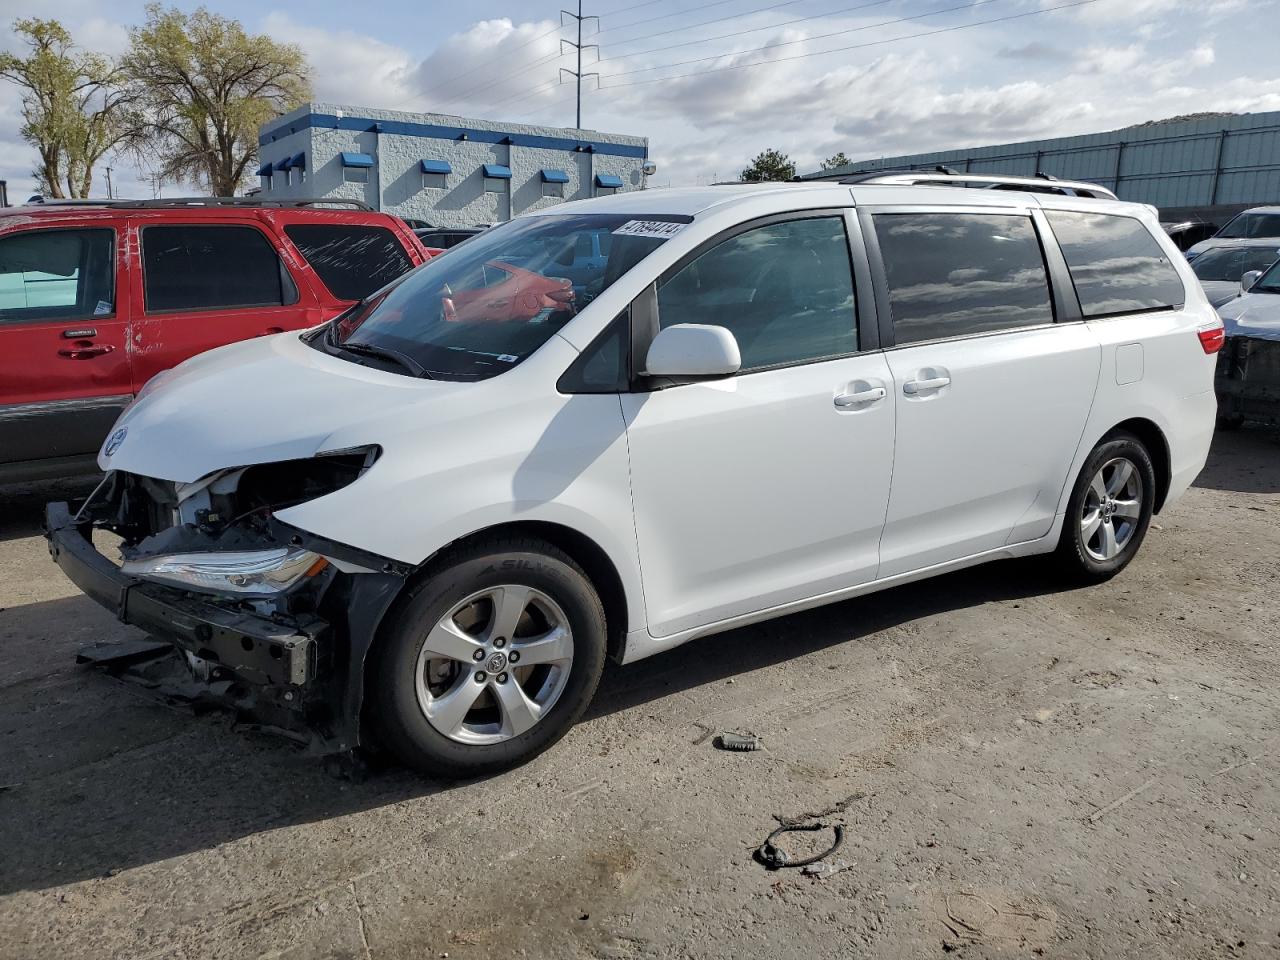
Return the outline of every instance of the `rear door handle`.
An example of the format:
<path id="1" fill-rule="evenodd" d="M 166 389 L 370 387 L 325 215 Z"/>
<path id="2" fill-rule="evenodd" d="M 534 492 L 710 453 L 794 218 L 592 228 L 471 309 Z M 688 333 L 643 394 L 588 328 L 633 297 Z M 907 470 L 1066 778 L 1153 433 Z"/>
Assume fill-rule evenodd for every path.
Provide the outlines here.
<path id="1" fill-rule="evenodd" d="M 906 381 L 903 385 L 903 393 L 909 395 L 916 395 L 920 393 L 945 387 L 951 383 L 951 377 L 940 376 L 926 379 Z"/>
<path id="2" fill-rule="evenodd" d="M 109 345 L 90 345 L 82 347 L 62 349 L 57 352 L 60 357 L 72 359 L 83 359 L 92 358 L 112 352 L 115 346 Z"/>
<path id="3" fill-rule="evenodd" d="M 883 387 L 875 387 L 836 396 L 834 400 L 835 407 L 847 408 L 884 399 L 887 395 L 887 390 Z"/>

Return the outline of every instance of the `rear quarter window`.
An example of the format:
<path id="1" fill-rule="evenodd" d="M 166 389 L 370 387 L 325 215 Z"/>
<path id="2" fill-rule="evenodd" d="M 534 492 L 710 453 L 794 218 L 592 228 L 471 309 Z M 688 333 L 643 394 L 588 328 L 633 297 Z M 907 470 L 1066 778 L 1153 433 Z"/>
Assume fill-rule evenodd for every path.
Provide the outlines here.
<path id="1" fill-rule="evenodd" d="M 361 300 L 411 269 L 412 265 L 402 245 L 393 232 L 384 227 L 336 224 L 295 224 L 284 227 L 286 235 L 312 267 L 331 294 L 339 300 Z"/>
<path id="2" fill-rule="evenodd" d="M 1113 214 L 1046 210 L 1045 214 L 1058 241 L 1071 275 L 1084 317 L 1100 317 L 1131 312 L 1180 307 L 1186 299 L 1182 280 L 1163 250 L 1142 222 L 1132 217 Z"/>

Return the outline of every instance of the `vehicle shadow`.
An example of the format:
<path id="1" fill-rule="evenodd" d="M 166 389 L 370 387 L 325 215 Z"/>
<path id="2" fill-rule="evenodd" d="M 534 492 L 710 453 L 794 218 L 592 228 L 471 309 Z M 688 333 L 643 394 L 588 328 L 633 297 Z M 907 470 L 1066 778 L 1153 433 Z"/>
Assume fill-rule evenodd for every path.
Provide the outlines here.
<path id="1" fill-rule="evenodd" d="M 93 640 L 137 635 L 80 596 L 0 611 L 0 676 L 15 675 L 0 691 L 0 752 L 9 759 L 0 777 L 0 895 L 80 881 L 201 850 L 269 830 L 320 821 L 454 790 L 464 799 L 479 781 L 436 782 L 387 765 L 363 782 L 338 781 L 316 760 L 281 739 L 235 730 L 226 714 L 194 715 L 190 708 L 163 707 L 130 685 L 73 664 L 74 650 Z M 1037 566 L 1024 561 L 983 567 L 706 638 L 631 666 L 609 670 L 586 718 L 606 716 L 687 689 L 843 643 L 855 643 L 869 634 L 916 618 L 1009 597 L 1031 596 L 1057 589 Z M 53 622 L 65 627 L 55 645 L 43 636 Z M 500 776 L 519 779 L 535 774 L 528 768 Z M 555 750 L 533 764 L 555 766 Z"/>
<path id="2" fill-rule="evenodd" d="M 0 485 L 0 542 L 39 535 L 43 529 L 45 503 L 52 501 L 76 499 L 86 497 L 101 479 L 101 474 L 91 474 L 55 480 L 18 484 Z"/>
<path id="3" fill-rule="evenodd" d="M 1280 493 L 1280 429 L 1250 422 L 1240 429 L 1232 431 L 1218 431 L 1215 436 L 1206 468 L 1194 483 L 1196 487 L 1246 493 Z"/>

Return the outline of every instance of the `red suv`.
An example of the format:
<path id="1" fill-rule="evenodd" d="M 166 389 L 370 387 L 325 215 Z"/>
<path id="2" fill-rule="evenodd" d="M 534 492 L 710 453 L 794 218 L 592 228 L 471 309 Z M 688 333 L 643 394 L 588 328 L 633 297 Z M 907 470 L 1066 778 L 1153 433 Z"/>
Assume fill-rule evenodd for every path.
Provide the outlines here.
<path id="1" fill-rule="evenodd" d="M 104 201 L 0 209 L 0 482 L 38 479 L 94 469 L 97 450 L 120 412 L 150 377 L 196 354 L 233 341 L 317 325 L 430 257 L 404 222 L 353 201 L 204 200 Z"/>

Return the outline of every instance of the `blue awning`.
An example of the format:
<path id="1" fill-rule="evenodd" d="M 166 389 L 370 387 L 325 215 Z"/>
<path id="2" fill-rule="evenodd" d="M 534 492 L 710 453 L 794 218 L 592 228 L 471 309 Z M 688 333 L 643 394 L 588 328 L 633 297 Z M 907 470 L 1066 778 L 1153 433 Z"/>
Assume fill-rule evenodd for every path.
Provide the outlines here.
<path id="1" fill-rule="evenodd" d="M 271 176 L 273 168 L 273 164 L 270 162 L 265 162 L 258 168 L 257 173 L 258 176 Z"/>
<path id="2" fill-rule="evenodd" d="M 596 174 L 595 178 L 595 182 L 598 187 L 609 188 L 619 188 L 623 187 L 623 179 L 619 176 L 608 174 Z"/>
<path id="3" fill-rule="evenodd" d="M 289 167 L 296 169 L 306 169 L 305 152 L 300 152 L 293 155 L 288 162 Z"/>
<path id="4" fill-rule="evenodd" d="M 422 159 L 420 162 L 421 172 L 427 174 L 450 174 L 452 170 L 451 164 L 447 161 L 443 160 L 429 159 Z"/>
<path id="5" fill-rule="evenodd" d="M 275 163 L 274 168 L 277 171 L 287 171 L 290 167 L 290 157 L 286 157 Z"/>
<path id="6" fill-rule="evenodd" d="M 340 152 L 340 159 L 343 167 L 361 167 L 368 168 L 374 165 L 373 157 L 369 154 L 352 152 Z"/>
<path id="7" fill-rule="evenodd" d="M 488 178 L 503 179 L 512 179 L 512 171 L 508 166 L 497 164 L 484 164 L 482 167 L 484 177 Z"/>
<path id="8" fill-rule="evenodd" d="M 542 181 L 546 183 L 553 183 L 566 184 L 570 182 L 569 176 L 565 171 L 554 169 L 542 169 L 541 172 Z"/>

